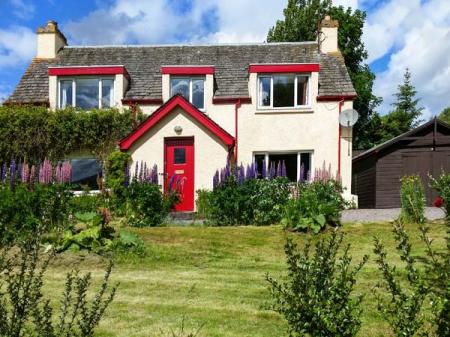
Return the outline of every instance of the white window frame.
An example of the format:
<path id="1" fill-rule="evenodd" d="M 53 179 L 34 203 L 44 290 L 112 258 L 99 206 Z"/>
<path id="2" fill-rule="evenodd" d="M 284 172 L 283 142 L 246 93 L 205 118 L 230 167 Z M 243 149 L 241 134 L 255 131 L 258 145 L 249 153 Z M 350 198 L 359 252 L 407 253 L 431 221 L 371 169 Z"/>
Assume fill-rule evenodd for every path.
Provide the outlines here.
<path id="1" fill-rule="evenodd" d="M 205 89 L 206 79 L 204 76 L 170 76 L 169 82 L 170 90 L 170 97 L 171 97 L 175 96 L 172 90 L 172 79 L 187 80 L 189 81 L 189 97 L 188 101 L 192 104 L 193 104 L 193 80 L 203 80 L 203 108 L 197 108 L 201 111 L 204 111 L 206 106 L 206 101 L 205 97 L 206 91 Z"/>
<path id="2" fill-rule="evenodd" d="M 115 77 L 101 76 L 103 77 L 93 76 L 84 76 L 80 77 L 64 77 L 58 78 L 58 106 L 61 110 L 69 106 L 62 106 L 61 87 L 61 81 L 72 81 L 72 103 L 71 107 L 77 107 L 76 102 L 76 79 L 98 79 L 99 90 L 98 103 L 97 109 L 102 109 L 102 80 L 112 80 L 111 96 L 110 101 L 110 107 L 114 107 L 115 97 L 114 99 L 115 87 Z"/>
<path id="3" fill-rule="evenodd" d="M 293 154 L 297 153 L 297 174 L 296 172 L 297 179 L 297 183 L 300 179 L 301 158 L 301 154 L 309 154 L 310 156 L 310 179 L 312 180 L 314 177 L 314 151 L 312 150 L 301 150 L 297 151 L 266 151 L 254 152 L 253 155 L 253 162 L 256 163 L 256 156 L 259 155 L 264 155 L 264 159 L 266 166 L 266 170 L 270 169 L 269 168 L 269 155 L 274 155 Z"/>
<path id="4" fill-rule="evenodd" d="M 310 102 L 311 94 L 311 73 L 272 73 L 268 74 L 258 74 L 257 79 L 257 108 L 260 110 L 275 110 L 298 109 L 311 108 L 311 100 Z M 273 94 L 274 92 L 273 87 L 274 77 L 277 76 L 295 76 L 294 81 L 294 106 L 278 107 L 273 107 Z M 270 106 L 265 106 L 261 105 L 262 95 L 260 80 L 262 78 L 270 78 Z M 307 104 L 303 105 L 298 105 L 297 98 L 298 100 L 298 77 L 306 77 L 308 78 L 306 94 L 306 100 Z"/>

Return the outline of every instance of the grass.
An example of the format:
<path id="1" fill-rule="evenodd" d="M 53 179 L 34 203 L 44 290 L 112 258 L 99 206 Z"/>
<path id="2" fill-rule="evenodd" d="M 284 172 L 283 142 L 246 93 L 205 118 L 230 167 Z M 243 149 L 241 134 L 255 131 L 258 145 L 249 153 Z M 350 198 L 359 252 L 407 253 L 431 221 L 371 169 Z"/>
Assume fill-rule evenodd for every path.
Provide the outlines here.
<path id="1" fill-rule="evenodd" d="M 203 325 L 199 336 L 218 337 L 263 337 L 286 336 L 287 327 L 282 317 L 270 310 L 270 296 L 265 279 L 266 272 L 276 277 L 282 277 L 285 270 L 283 246 L 287 235 L 294 236 L 300 244 L 310 238 L 314 241 L 321 236 L 285 233 L 279 226 L 261 227 L 170 227 L 133 229 L 146 243 L 147 257 L 127 256 L 117 256 L 112 280 L 120 283 L 118 293 L 97 330 L 97 336 L 143 337 L 154 336 L 170 336 L 170 329 L 178 329 L 183 323 L 192 331 Z M 391 233 L 391 223 L 377 224 L 346 224 L 343 228 L 347 235 L 346 240 L 352 244 L 351 253 L 355 262 L 360 261 L 365 253 L 370 255 L 370 260 L 360 274 L 356 289 L 357 293 L 365 293 L 363 324 L 359 337 L 391 336 L 389 329 L 377 313 L 372 290 L 380 278 L 374 261 L 373 250 L 373 236 L 379 235 L 388 248 L 391 263 L 400 265 L 400 260 L 394 252 L 395 246 Z M 84 271 L 92 271 L 96 280 L 101 279 L 106 260 L 91 254 L 81 256 L 67 253 L 59 256 L 48 272 L 46 289 L 58 298 L 58 294 L 62 292 L 65 274 L 69 266 Z M 436 246 L 444 246 L 445 226 L 440 222 L 431 223 L 431 236 L 436 238 Z M 410 225 L 407 229 L 414 244 L 414 253 L 423 252 L 423 246 L 418 238 L 418 227 Z"/>

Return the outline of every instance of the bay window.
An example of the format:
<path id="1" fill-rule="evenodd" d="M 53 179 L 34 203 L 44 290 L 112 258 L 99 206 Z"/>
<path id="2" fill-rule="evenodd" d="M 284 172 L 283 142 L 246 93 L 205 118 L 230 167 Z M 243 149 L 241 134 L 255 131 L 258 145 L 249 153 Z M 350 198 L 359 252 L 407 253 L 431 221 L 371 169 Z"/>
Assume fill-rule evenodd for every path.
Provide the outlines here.
<path id="1" fill-rule="evenodd" d="M 312 162 L 312 151 L 301 151 L 299 152 L 262 152 L 254 154 L 254 161 L 258 171 L 258 175 L 261 177 L 262 167 L 265 166 L 268 173 L 271 166 L 276 173 L 280 164 L 285 166 L 286 171 L 286 175 L 289 180 L 293 182 L 302 181 L 306 181 L 311 178 Z"/>
<path id="2" fill-rule="evenodd" d="M 278 75 L 260 75 L 258 78 L 258 108 L 265 109 L 288 108 L 295 108 L 309 106 L 309 75 L 283 74 Z"/>
<path id="3" fill-rule="evenodd" d="M 80 77 L 81 78 L 63 79 L 59 80 L 59 108 L 72 107 L 76 107 L 84 109 L 106 108 L 114 106 L 114 78 L 102 78 Z"/>
<path id="4" fill-rule="evenodd" d="M 191 103 L 199 109 L 204 109 L 204 78 L 200 77 L 171 77 L 170 83 L 171 97 L 177 94 L 181 94 L 185 98 Z"/>

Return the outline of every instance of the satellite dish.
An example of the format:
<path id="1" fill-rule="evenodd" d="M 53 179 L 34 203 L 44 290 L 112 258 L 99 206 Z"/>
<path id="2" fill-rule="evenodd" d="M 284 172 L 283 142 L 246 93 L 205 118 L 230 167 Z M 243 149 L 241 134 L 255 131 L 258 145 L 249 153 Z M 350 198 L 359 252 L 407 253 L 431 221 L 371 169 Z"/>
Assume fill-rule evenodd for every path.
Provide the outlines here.
<path id="1" fill-rule="evenodd" d="M 357 121 L 359 117 L 359 115 L 357 111 L 353 109 L 347 109 L 340 113 L 339 118 L 339 122 L 341 126 L 346 127 L 350 127 L 354 126 Z"/>

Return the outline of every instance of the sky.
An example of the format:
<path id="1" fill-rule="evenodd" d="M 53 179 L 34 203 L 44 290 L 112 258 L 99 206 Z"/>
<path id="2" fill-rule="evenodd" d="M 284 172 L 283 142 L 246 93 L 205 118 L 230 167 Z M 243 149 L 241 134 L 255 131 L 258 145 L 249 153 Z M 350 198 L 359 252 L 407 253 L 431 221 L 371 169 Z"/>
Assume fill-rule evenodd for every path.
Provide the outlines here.
<path id="1" fill-rule="evenodd" d="M 0 0 L 0 99 L 5 99 L 14 89 L 36 52 L 36 28 L 45 24 L 50 19 L 57 21 L 61 30 L 66 36 L 70 45 L 201 43 L 236 43 L 265 41 L 269 29 L 278 19 L 282 19 L 287 0 L 34 0 Z M 424 108 L 422 119 L 426 120 L 437 114 L 450 104 L 450 0 L 334 0 L 335 4 L 367 11 L 367 20 L 364 29 L 364 42 L 369 54 L 367 62 L 376 75 L 374 94 L 383 98 L 383 102 L 378 111 L 382 114 L 389 112 L 398 86 L 401 82 L 406 68 L 412 72 L 412 81 L 421 99 L 420 103 Z"/>

